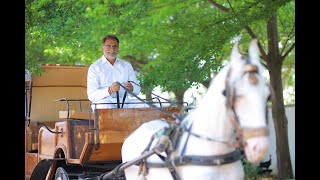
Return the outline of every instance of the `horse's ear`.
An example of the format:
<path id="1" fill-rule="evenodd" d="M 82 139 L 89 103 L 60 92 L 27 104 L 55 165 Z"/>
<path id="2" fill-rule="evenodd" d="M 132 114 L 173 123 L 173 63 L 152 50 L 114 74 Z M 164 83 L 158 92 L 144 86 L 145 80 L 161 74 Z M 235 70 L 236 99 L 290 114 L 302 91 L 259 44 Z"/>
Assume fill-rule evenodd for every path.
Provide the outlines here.
<path id="1" fill-rule="evenodd" d="M 238 42 L 235 42 L 231 53 L 231 60 L 237 60 L 241 59 L 241 54 L 239 52 L 238 46 Z"/>
<path id="2" fill-rule="evenodd" d="M 258 45 L 258 41 L 256 38 L 252 40 L 249 47 L 249 52 L 250 60 L 254 62 L 260 62 L 259 57 L 260 52 L 259 49 Z"/>

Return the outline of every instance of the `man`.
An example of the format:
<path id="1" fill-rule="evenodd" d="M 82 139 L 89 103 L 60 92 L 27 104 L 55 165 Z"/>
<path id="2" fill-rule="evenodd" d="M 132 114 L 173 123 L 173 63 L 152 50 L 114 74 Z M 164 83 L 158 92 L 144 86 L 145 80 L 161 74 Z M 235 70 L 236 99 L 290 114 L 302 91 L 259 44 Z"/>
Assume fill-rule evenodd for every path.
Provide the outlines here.
<path id="1" fill-rule="evenodd" d="M 87 92 L 88 98 L 93 104 L 92 109 L 109 108 L 117 108 L 120 103 L 120 107 L 122 107 L 123 98 L 125 102 L 123 105 L 123 108 L 144 107 L 149 107 L 139 100 L 130 98 L 124 94 L 130 95 L 129 93 L 125 93 L 125 89 L 121 87 L 119 83 L 120 83 L 128 89 L 134 94 L 138 95 L 140 91 L 140 88 L 137 84 L 137 79 L 131 64 L 128 62 L 117 57 L 118 52 L 119 48 L 119 39 L 114 35 L 106 35 L 102 40 L 102 49 L 103 53 L 102 57 L 90 65 L 88 70 L 87 81 Z M 111 104 L 100 104 L 102 103 L 113 103 Z M 117 99 L 117 93 L 118 92 L 119 96 Z M 125 104 L 126 103 L 132 103 L 130 104 Z"/>

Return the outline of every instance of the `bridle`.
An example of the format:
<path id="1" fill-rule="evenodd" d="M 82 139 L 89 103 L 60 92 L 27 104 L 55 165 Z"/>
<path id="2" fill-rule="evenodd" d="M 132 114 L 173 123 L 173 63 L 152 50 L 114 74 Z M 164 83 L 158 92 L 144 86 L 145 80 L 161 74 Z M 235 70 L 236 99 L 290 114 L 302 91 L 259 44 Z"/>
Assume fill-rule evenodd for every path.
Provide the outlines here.
<path id="1" fill-rule="evenodd" d="M 224 91 L 223 90 L 223 94 L 226 98 L 226 105 L 227 113 L 233 124 L 235 128 L 237 137 L 236 135 L 237 142 L 233 144 L 233 146 L 243 148 L 246 146 L 246 140 L 250 138 L 262 136 L 267 136 L 269 135 L 268 122 L 268 107 L 266 104 L 266 122 L 267 126 L 263 128 L 241 128 L 239 119 L 234 107 L 236 99 L 236 90 L 234 86 L 229 83 L 229 80 L 231 69 L 228 70 L 226 81 L 226 87 Z M 249 73 L 249 82 L 253 84 L 257 84 L 259 79 L 255 76 L 258 72 L 258 68 L 255 64 L 251 64 L 249 59 L 247 59 L 247 62 L 245 66 L 245 70 L 243 74 L 241 75 L 243 76 L 247 73 Z M 270 97 L 269 95 L 268 100 L 269 102 L 271 95 Z"/>

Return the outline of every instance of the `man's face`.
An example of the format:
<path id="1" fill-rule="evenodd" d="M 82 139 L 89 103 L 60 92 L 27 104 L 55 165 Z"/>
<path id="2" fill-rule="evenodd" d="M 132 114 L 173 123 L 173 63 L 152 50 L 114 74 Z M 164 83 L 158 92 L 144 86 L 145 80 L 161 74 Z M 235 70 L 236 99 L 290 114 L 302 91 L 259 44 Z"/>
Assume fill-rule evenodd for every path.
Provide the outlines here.
<path id="1" fill-rule="evenodd" d="M 107 39 L 104 43 L 102 48 L 104 53 L 108 60 L 109 59 L 116 59 L 118 53 L 118 49 L 119 47 L 118 42 L 114 39 Z"/>

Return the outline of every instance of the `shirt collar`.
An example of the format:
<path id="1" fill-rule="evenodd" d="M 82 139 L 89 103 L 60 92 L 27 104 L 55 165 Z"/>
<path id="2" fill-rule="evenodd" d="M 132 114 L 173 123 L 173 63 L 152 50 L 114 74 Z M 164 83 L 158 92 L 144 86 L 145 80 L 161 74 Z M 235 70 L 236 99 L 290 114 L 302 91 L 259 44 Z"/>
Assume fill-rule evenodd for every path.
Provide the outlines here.
<path id="1" fill-rule="evenodd" d="M 110 65 L 112 64 L 108 61 L 104 55 L 102 55 L 102 61 L 103 65 L 105 63 L 111 64 Z M 116 64 L 118 60 L 118 57 L 117 57 L 114 64 Z"/>

